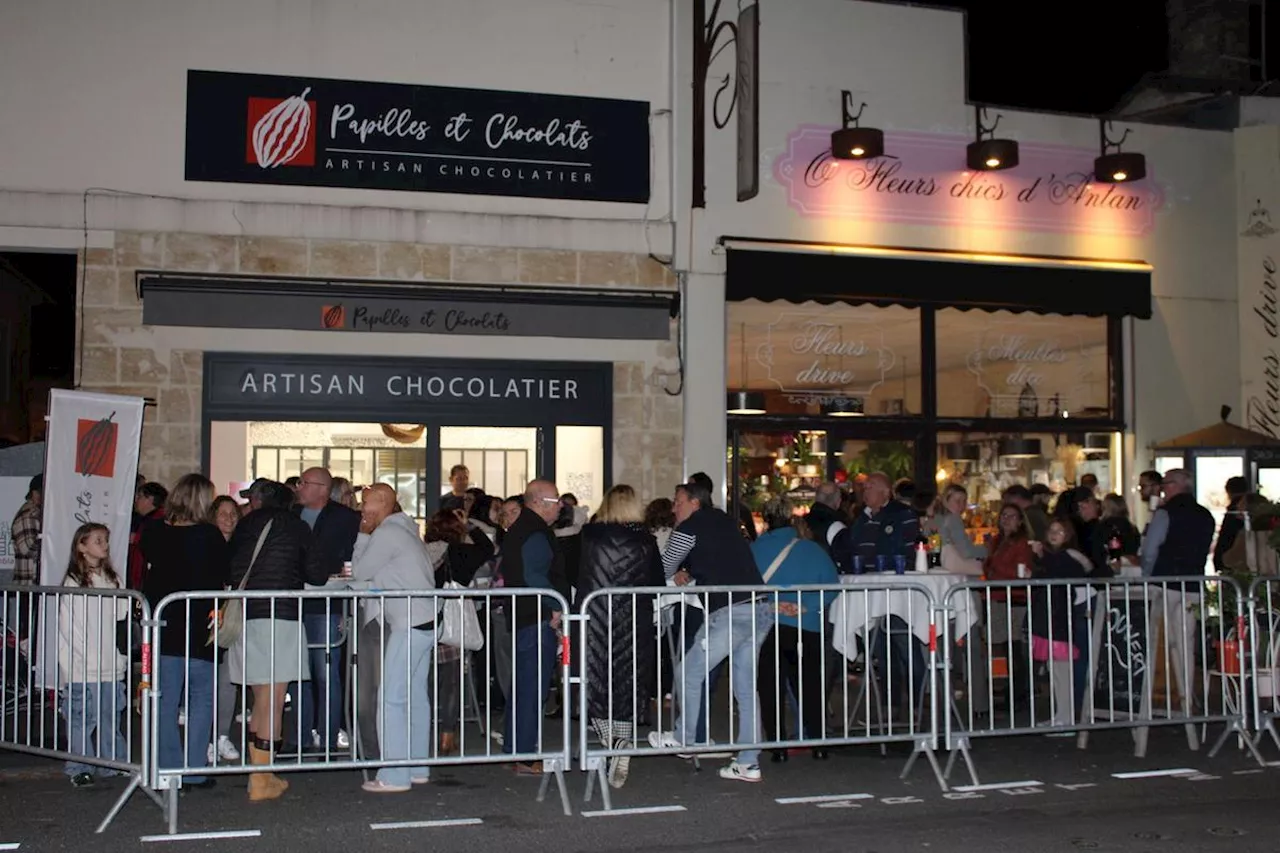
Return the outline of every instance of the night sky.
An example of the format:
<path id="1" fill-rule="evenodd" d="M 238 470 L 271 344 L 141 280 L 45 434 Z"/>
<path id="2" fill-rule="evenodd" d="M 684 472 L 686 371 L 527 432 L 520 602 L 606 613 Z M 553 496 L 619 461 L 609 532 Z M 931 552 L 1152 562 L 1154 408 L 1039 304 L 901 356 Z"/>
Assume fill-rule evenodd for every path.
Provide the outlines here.
<path id="1" fill-rule="evenodd" d="M 1012 0 L 943 0 L 943 5 L 967 10 L 969 77 L 969 99 L 976 103 L 1095 115 L 1110 111 L 1147 71 L 1163 71 L 1167 66 L 1167 31 L 1164 0 L 1076 0 L 1043 0 L 1023 4 Z"/>

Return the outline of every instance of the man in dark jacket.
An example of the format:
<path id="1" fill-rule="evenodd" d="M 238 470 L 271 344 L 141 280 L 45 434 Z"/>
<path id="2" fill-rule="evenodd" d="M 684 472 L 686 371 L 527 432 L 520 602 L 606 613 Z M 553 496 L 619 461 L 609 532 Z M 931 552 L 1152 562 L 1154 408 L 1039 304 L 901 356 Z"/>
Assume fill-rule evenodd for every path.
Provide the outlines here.
<path id="1" fill-rule="evenodd" d="M 840 510 L 840 506 L 843 496 L 838 485 L 833 482 L 824 482 L 817 487 L 814 503 L 806 519 L 815 541 L 823 547 L 836 565 L 839 572 L 846 574 L 852 572 L 852 555 L 849 526 Z"/>
<path id="2" fill-rule="evenodd" d="M 1225 489 L 1228 499 L 1227 510 L 1217 536 L 1213 550 L 1213 564 L 1219 573 L 1226 571 L 1223 559 L 1234 544 L 1239 535 L 1244 529 L 1244 513 L 1248 511 L 1247 499 L 1249 495 L 1248 480 L 1243 477 L 1233 477 L 1226 480 Z"/>
<path id="3" fill-rule="evenodd" d="M 648 738 L 653 748 L 672 749 L 697 743 L 697 722 L 704 700 L 706 675 L 727 658 L 732 669 L 733 689 L 738 708 L 737 743 L 757 743 L 757 663 L 761 646 L 773 625 L 774 617 L 771 602 L 748 593 L 719 592 L 699 595 L 707 616 L 680 665 L 680 716 L 671 732 L 652 732 Z M 710 506 L 710 496 L 705 487 L 694 482 L 677 486 L 673 503 L 677 523 L 664 554 L 664 572 L 680 587 L 695 581 L 702 586 L 759 586 L 764 583 L 747 540 L 740 535 L 737 523 L 725 513 Z M 734 762 L 720 770 L 721 778 L 752 782 L 760 782 L 759 749 L 741 749 Z"/>
<path id="4" fill-rule="evenodd" d="M 303 602 L 303 622 L 308 643 L 312 678 L 309 685 L 295 685 L 293 695 L 299 697 L 298 709 L 304 748 L 312 742 L 312 733 L 319 737 L 320 745 L 330 750 L 340 750 L 339 733 L 343 720 L 343 646 L 339 645 L 341 628 L 345 615 L 342 602 L 331 602 L 321 599 L 308 599 Z M 304 471 L 297 487 L 294 511 L 312 530 L 319 560 L 330 577 L 342 574 L 344 563 L 350 562 L 360 527 L 360 513 L 331 500 L 332 476 L 326 469 L 317 467 Z M 285 734 L 299 730 L 290 725 Z"/>
<path id="5" fill-rule="evenodd" d="M 540 747 L 540 720 L 555 669 L 556 631 L 560 623 L 562 605 L 557 598 L 539 595 L 521 595 L 503 604 L 511 619 L 515 640 L 513 703 L 509 704 L 504 722 L 504 751 L 509 754 L 528 754 L 537 752 Z M 511 589 L 539 589 L 567 596 L 569 592 L 563 562 L 551 525 L 559 518 L 561 503 L 555 483 L 540 479 L 529 482 L 520 512 L 507 531 L 503 541 L 501 569 L 504 587 Z M 541 775 L 541 762 L 516 764 L 516 772 L 523 775 Z"/>
<path id="6" fill-rule="evenodd" d="M 1214 534 L 1215 522 L 1210 511 L 1196 502 L 1190 472 L 1183 469 L 1172 469 L 1164 473 L 1161 485 L 1164 501 L 1153 515 L 1142 542 L 1141 559 L 1143 574 L 1153 580 L 1204 575 Z M 1167 648 L 1169 665 L 1174 671 L 1185 711 L 1190 711 L 1189 688 L 1193 683 L 1196 614 L 1201 600 L 1201 588 L 1199 584 L 1173 582 L 1163 587 L 1156 587 L 1152 605 L 1153 618 L 1148 621 L 1154 638 L 1162 630 Z"/>

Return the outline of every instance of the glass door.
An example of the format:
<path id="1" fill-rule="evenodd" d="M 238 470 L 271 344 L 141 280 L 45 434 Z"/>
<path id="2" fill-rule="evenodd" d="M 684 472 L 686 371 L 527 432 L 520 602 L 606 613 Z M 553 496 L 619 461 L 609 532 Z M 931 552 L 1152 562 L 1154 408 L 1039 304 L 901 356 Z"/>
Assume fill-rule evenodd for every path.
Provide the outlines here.
<path id="1" fill-rule="evenodd" d="M 523 493 L 529 481 L 537 475 L 538 430 L 534 427 L 489 427 L 443 426 L 439 429 L 440 441 L 440 481 L 437 485 L 437 495 L 464 493 L 468 488 L 479 487 L 487 494 L 504 497 Z"/>

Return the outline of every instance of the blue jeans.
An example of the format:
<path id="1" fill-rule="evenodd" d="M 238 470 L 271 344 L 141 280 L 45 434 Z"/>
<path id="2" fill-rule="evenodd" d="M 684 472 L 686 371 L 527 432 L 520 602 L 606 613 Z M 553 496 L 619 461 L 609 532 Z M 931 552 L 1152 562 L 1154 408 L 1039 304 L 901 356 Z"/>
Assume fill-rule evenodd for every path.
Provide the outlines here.
<path id="1" fill-rule="evenodd" d="M 62 695 L 62 715 L 68 724 L 68 751 L 74 754 L 124 762 L 129 760 L 128 746 L 121 730 L 121 716 L 127 711 L 125 686 L 121 681 L 100 683 L 72 683 L 65 686 Z M 68 760 L 63 767 L 66 775 L 73 776 L 83 773 L 114 775 L 118 772 Z"/>
<path id="2" fill-rule="evenodd" d="M 159 659 L 160 717 L 157 723 L 159 730 L 158 768 L 162 770 L 177 770 L 183 767 L 202 768 L 207 766 L 207 750 L 212 732 L 214 713 L 214 684 L 218 674 L 212 661 L 162 654 Z M 180 710 L 185 710 L 186 720 L 185 732 L 179 734 L 178 717 Z M 191 784 L 197 784 L 205 780 L 203 776 L 185 776 L 184 781 Z M 186 666 L 189 660 L 189 680 Z M 184 687 L 187 700 L 184 704 Z M 185 739 L 185 764 L 184 759 L 184 735 Z"/>
<path id="3" fill-rule="evenodd" d="M 887 633 L 879 626 L 871 634 L 871 658 L 882 672 L 882 677 L 887 678 L 887 674 L 883 674 L 884 661 L 890 645 L 893 651 L 890 660 L 894 691 L 901 690 L 902 685 L 911 681 L 911 705 L 913 717 L 921 699 L 928 670 L 924 655 L 924 645 L 915 638 L 906 622 L 897 616 L 889 616 Z M 888 701 L 893 702 L 896 697 L 888 696 Z"/>
<path id="4" fill-rule="evenodd" d="M 774 614 L 770 603 L 763 602 L 754 604 L 740 603 L 714 610 L 707 618 L 682 662 L 680 715 L 675 724 L 675 737 L 683 744 L 696 744 L 696 717 L 702 713 L 705 676 L 722 661 L 729 657 L 734 695 L 738 705 L 738 743 L 751 744 L 759 741 L 759 714 L 756 677 L 760 650 L 774 622 Z M 737 758 L 738 764 L 753 765 L 758 763 L 759 749 L 742 749 Z"/>
<path id="5" fill-rule="evenodd" d="M 378 717 L 378 732 L 381 758 L 386 760 L 429 759 L 431 743 L 431 707 L 428 685 L 432 649 L 435 644 L 435 632 L 411 629 L 393 631 L 387 638 L 383 672 L 379 695 L 381 708 Z M 376 775 L 378 780 L 391 785 L 406 786 L 414 779 L 429 779 L 430 769 L 426 766 L 381 768 Z"/>
<path id="6" fill-rule="evenodd" d="M 685 647 L 682 651 L 686 656 L 699 637 L 699 630 L 705 621 L 704 612 L 701 608 L 689 606 L 681 607 L 683 624 L 679 620 L 671 627 L 677 640 L 683 634 Z M 696 729 L 696 743 L 708 743 L 706 703 L 699 703 Z M 712 668 L 707 684 L 707 695 L 715 695 L 719 681 L 726 668 L 727 664 L 723 662 Z"/>
<path id="7" fill-rule="evenodd" d="M 303 623 L 308 645 L 326 647 L 309 649 L 311 680 L 309 684 L 293 682 L 290 686 L 291 694 L 300 698 L 296 725 L 301 727 L 301 746 L 310 746 L 310 732 L 317 731 L 323 744 L 333 750 L 337 749 L 338 730 L 344 725 L 343 709 L 344 697 L 341 676 L 343 647 L 338 645 L 342 619 L 341 613 L 303 614 Z M 291 739 L 290 729 L 285 731 L 286 739 Z M 292 729 L 292 734 L 298 734 L 297 729 Z"/>
<path id="8" fill-rule="evenodd" d="M 508 704 L 504 718 L 504 751 L 508 754 L 531 754 L 538 751 L 540 738 L 540 722 L 555 668 L 556 635 L 548 622 L 518 628 L 516 632 L 514 697 Z M 515 734 L 512 738 L 513 717 Z"/>

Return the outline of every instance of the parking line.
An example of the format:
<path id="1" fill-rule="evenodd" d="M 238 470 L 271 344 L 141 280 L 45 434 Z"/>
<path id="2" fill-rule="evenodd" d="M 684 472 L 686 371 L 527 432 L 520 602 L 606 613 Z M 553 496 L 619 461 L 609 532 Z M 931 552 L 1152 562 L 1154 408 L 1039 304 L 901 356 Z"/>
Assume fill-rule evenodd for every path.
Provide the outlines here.
<path id="1" fill-rule="evenodd" d="M 1113 778 L 1126 780 L 1189 775 L 1195 775 L 1199 773 L 1197 770 L 1188 768 L 1178 768 L 1174 769 L 1116 773 L 1110 774 Z"/>
<path id="2" fill-rule="evenodd" d="M 377 831 L 382 830 L 405 829 L 436 828 L 479 825 L 484 823 L 482 818 L 459 818 L 457 819 L 448 819 L 370 824 L 370 829 Z"/>
<path id="3" fill-rule="evenodd" d="M 21 847 L 20 843 L 0 843 L 0 851 L 6 851 L 17 850 Z"/>
<path id="4" fill-rule="evenodd" d="M 140 838 L 140 842 L 159 842 L 231 839 L 261 837 L 261 830 L 233 830 L 227 831 L 170 834 L 146 836 Z"/>
<path id="5" fill-rule="evenodd" d="M 656 806 L 606 810 L 586 811 L 581 812 L 582 817 L 603 817 L 637 815 L 679 812 L 688 811 L 684 805 L 668 805 L 666 806 Z"/>
<path id="6" fill-rule="evenodd" d="M 804 804 L 812 804 L 856 800 L 874 799 L 874 795 L 865 793 L 857 793 L 855 794 L 844 794 L 775 798 L 775 802 L 781 805 Z"/>
<path id="7" fill-rule="evenodd" d="M 991 783 L 977 785 L 959 786 L 953 786 L 950 790 L 963 793 L 978 791 L 993 790 L 1043 786 L 1043 782 L 1036 780 L 1024 780 L 1020 781 Z"/>

